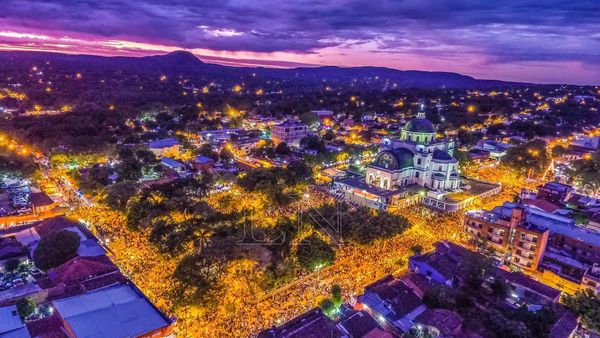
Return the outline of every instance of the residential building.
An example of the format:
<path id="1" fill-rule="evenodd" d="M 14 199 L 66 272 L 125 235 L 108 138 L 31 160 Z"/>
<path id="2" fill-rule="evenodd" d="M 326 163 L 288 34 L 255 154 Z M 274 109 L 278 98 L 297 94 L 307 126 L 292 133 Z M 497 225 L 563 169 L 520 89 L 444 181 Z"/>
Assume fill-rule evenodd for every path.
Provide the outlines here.
<path id="1" fill-rule="evenodd" d="M 600 263 L 595 263 L 586 270 L 582 278 L 582 287 L 593 291 L 597 294 L 600 294 Z"/>
<path id="2" fill-rule="evenodd" d="M 581 226 L 576 225 L 574 220 L 556 213 L 551 213 L 534 206 L 508 202 L 490 211 L 471 211 L 466 213 L 464 231 L 470 235 L 474 242 L 482 242 L 486 244 L 507 261 L 514 265 L 530 271 L 536 270 L 547 249 L 551 249 L 549 255 L 554 256 L 564 256 L 563 260 L 575 260 L 588 265 L 600 261 L 600 233 Z"/>
<path id="3" fill-rule="evenodd" d="M 180 146 L 178 142 L 175 138 L 167 138 L 159 140 L 149 142 L 148 146 L 151 151 L 158 157 L 168 156 L 179 157 Z"/>
<path id="4" fill-rule="evenodd" d="M 30 338 L 31 336 L 28 331 L 24 323 L 20 317 L 18 313 L 16 305 L 9 306 L 0 308 L 0 337 L 13 338 Z"/>
<path id="5" fill-rule="evenodd" d="M 425 276 L 430 282 L 434 282 L 441 285 L 452 286 L 462 282 L 461 273 L 464 260 L 471 256 L 477 255 L 477 254 L 463 247 L 448 241 L 435 242 L 435 251 L 423 254 L 412 255 L 409 259 L 408 265 L 409 270 Z"/>
<path id="6" fill-rule="evenodd" d="M 529 222 L 526 215 L 526 210 L 534 210 L 529 207 L 519 207 L 513 205 L 507 212 L 501 212 L 504 207 L 498 207 L 491 211 L 476 210 L 467 212 L 465 220 L 464 231 L 471 236 L 474 243 L 481 244 L 492 249 L 500 259 L 527 271 L 536 271 L 543 257 L 548 240 L 549 231 Z"/>
<path id="7" fill-rule="evenodd" d="M 197 155 L 192 162 L 192 165 L 196 171 L 207 171 L 214 167 L 215 161 L 211 158 L 206 157 L 201 155 Z"/>
<path id="8" fill-rule="evenodd" d="M 280 143 L 285 143 L 289 146 L 299 147 L 300 141 L 303 138 L 308 135 L 308 126 L 296 120 L 291 120 L 291 119 L 283 122 L 272 127 L 271 138 L 274 144 L 277 145 Z"/>
<path id="9" fill-rule="evenodd" d="M 49 196 L 42 192 L 37 192 L 39 193 L 34 193 L 30 194 L 29 199 L 30 203 L 31 203 L 34 214 L 40 214 L 51 210 L 58 205 L 58 204 L 53 201 Z"/>
<path id="10" fill-rule="evenodd" d="M 459 337 L 463 336 L 462 331 L 462 326 L 464 319 L 460 315 L 453 311 L 445 309 L 427 309 L 415 319 L 416 327 L 419 330 L 427 329 L 431 337 L 445 338 L 443 337 Z"/>
<path id="11" fill-rule="evenodd" d="M 401 334 L 406 332 L 414 325 L 413 320 L 418 316 L 425 311 L 426 307 L 421 301 L 421 297 L 402 280 L 389 275 L 382 279 L 366 287 L 364 294 L 358 297 L 358 301 L 365 311 L 375 318 L 386 331 Z"/>
<path id="12" fill-rule="evenodd" d="M 325 316 L 319 308 L 315 308 L 279 326 L 265 330 L 258 334 L 258 338 L 317 338 L 321 337 L 336 338 L 342 338 L 344 335 L 332 320 Z"/>
<path id="13" fill-rule="evenodd" d="M 179 174 L 180 174 L 186 171 L 186 166 L 182 163 L 171 158 L 167 157 L 162 157 L 160 160 L 161 164 L 166 167 L 174 171 Z"/>
<path id="14" fill-rule="evenodd" d="M 165 337 L 172 334 L 172 320 L 166 317 L 133 285 L 121 284 L 99 289 L 75 296 L 52 301 L 52 305 L 62 322 L 64 329 L 70 337 L 88 337 L 96 335 L 101 332 L 104 336 L 117 338 L 122 337 Z"/>

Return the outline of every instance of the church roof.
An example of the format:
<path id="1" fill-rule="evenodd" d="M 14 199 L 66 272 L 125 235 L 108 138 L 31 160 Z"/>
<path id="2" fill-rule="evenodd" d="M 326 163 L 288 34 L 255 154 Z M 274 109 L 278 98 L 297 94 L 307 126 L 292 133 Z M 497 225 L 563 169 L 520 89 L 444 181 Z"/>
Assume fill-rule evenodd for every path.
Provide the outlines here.
<path id="1" fill-rule="evenodd" d="M 445 151 L 437 149 L 433 151 L 433 159 L 436 160 L 440 160 L 449 161 L 453 160 L 456 161 L 452 156 Z"/>
<path id="2" fill-rule="evenodd" d="M 393 170 L 398 170 L 415 166 L 414 165 L 414 155 L 412 151 L 408 149 L 404 148 L 398 148 L 391 150 L 385 150 L 379 153 L 372 165 L 383 168 Z M 387 161 L 391 155 L 392 161 Z"/>
<path id="3" fill-rule="evenodd" d="M 421 118 L 418 117 L 409 121 L 404 127 L 403 130 L 410 132 L 427 133 L 435 133 L 436 131 L 434 125 L 428 120 L 424 118 L 425 117 Z"/>

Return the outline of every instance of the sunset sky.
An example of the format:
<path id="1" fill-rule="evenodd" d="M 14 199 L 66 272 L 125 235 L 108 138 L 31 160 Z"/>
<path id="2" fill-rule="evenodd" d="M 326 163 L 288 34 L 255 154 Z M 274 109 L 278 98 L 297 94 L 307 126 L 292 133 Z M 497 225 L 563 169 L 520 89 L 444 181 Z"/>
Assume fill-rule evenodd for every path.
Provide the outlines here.
<path id="1" fill-rule="evenodd" d="M 105 0 L 49 0 L 1 0 L 0 5 L 0 50 L 26 50 L 105 55 L 149 55 L 184 49 L 193 52 L 205 61 L 230 65 L 289 67 L 308 65 L 383 66 L 400 69 L 451 71 L 482 78 L 547 83 L 600 84 L 600 0 L 511 1 L 474 0 L 468 1 L 434 0 L 314 1 L 249 0 L 234 1 L 152 0 L 121 1 Z"/>

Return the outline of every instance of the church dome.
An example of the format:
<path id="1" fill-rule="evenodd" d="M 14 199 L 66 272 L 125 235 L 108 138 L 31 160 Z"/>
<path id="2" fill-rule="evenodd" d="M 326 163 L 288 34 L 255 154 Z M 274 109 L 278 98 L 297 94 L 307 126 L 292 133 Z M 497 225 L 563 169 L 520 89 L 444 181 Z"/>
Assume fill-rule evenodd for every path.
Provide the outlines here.
<path id="1" fill-rule="evenodd" d="M 432 156 L 434 161 L 445 161 L 456 162 L 456 158 L 455 160 L 448 152 L 441 150 L 437 149 L 433 151 L 433 156 Z"/>
<path id="2" fill-rule="evenodd" d="M 416 118 L 411 120 L 404 126 L 403 130 L 410 132 L 423 133 L 435 133 L 436 131 L 434 125 L 428 120 L 424 118 Z"/>
<path id="3" fill-rule="evenodd" d="M 408 149 L 404 148 L 398 148 L 391 150 L 386 150 L 379 153 L 376 158 L 372 165 L 385 169 L 392 170 L 400 170 L 405 168 L 409 168 L 414 166 L 414 156 L 413 152 Z"/>

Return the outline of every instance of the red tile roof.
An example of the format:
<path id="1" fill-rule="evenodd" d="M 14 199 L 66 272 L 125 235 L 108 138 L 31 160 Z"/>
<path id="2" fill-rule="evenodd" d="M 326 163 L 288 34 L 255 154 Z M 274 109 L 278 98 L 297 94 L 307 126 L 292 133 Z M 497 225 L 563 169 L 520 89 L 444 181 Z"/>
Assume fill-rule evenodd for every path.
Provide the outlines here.
<path id="1" fill-rule="evenodd" d="M 98 256 L 94 257 L 76 257 L 53 269 L 48 272 L 49 279 L 51 280 L 52 284 L 56 285 L 63 283 L 67 285 L 84 281 L 94 277 L 106 274 L 118 270 L 118 268 L 112 263 L 108 257 L 104 256 Z"/>

